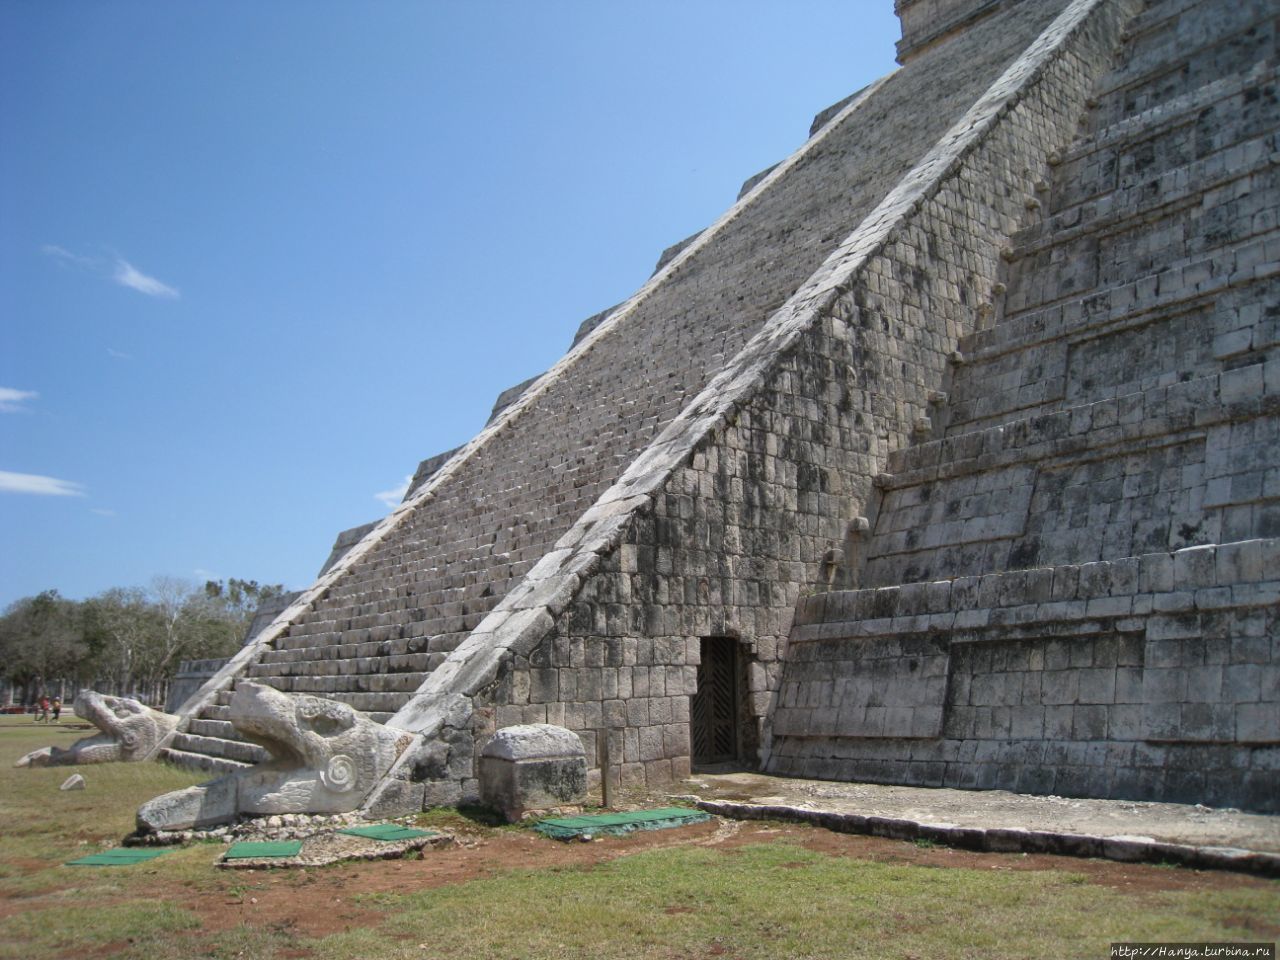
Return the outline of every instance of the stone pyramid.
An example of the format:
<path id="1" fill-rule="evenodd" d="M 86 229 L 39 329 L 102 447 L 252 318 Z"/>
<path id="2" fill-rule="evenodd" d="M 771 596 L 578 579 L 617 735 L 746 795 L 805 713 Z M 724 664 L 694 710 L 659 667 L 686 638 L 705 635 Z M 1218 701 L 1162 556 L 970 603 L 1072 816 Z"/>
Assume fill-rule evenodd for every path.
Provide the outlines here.
<path id="1" fill-rule="evenodd" d="M 723 218 L 672 252 L 631 300 L 589 323 L 564 359 L 509 401 L 474 440 L 421 474 L 407 500 L 327 567 L 316 583 L 183 706 L 167 758 L 220 770 L 262 759 L 227 723 L 227 704 L 239 678 L 344 701 L 377 720 L 424 736 L 375 791 L 374 809 L 406 810 L 476 798 L 476 753 L 495 730 L 517 723 L 554 722 L 580 733 L 591 759 L 603 735 L 624 785 L 660 785 L 687 775 L 692 764 L 732 763 L 809 776 L 1220 802 L 1276 810 L 1279 757 L 1280 462 L 1276 191 L 1276 3 L 1257 0 L 898 0 L 900 69 L 819 115 L 807 143 L 753 182 Z"/>

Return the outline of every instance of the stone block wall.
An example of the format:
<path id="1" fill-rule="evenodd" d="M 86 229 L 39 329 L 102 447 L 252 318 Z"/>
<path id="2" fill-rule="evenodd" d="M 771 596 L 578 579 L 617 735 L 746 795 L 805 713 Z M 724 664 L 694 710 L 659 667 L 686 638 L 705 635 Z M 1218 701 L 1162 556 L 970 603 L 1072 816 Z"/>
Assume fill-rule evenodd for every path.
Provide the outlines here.
<path id="1" fill-rule="evenodd" d="M 897 60 L 904 65 L 913 57 L 971 27 L 977 21 L 994 13 L 1007 4 L 1007 0 L 895 0 L 895 10 L 901 22 L 902 36 L 897 45 Z"/>
<path id="2" fill-rule="evenodd" d="M 772 763 L 777 772 L 911 784 L 1230 805 L 1275 812 L 1280 761 L 1280 540 L 1264 539 L 1098 562 L 818 595 L 800 602 L 774 731 L 781 744 Z"/>
<path id="3" fill-rule="evenodd" d="M 165 703 L 163 708 L 165 712 L 176 713 L 182 706 L 203 684 L 217 673 L 228 662 L 226 658 L 190 660 L 181 661 L 168 689 Z"/>
<path id="4" fill-rule="evenodd" d="M 660 784 L 689 767 L 688 701 L 701 636 L 737 637 L 753 657 L 750 697 L 768 753 L 769 723 L 796 600 L 821 577 L 825 555 L 843 542 L 848 521 L 859 514 L 888 452 L 904 444 L 945 374 L 958 338 L 973 327 L 977 304 L 989 296 L 999 268 L 999 250 L 1021 221 L 1035 174 L 1050 153 L 1068 143 L 1089 88 L 1113 48 L 1125 11 L 1120 5 L 1079 3 L 971 110 L 774 318 L 766 328 L 573 528 L 519 590 L 496 609 L 493 628 L 480 627 L 393 721 L 419 730 L 434 723 L 450 755 L 434 768 L 465 794 L 473 788 L 474 748 L 495 727 L 517 722 L 554 722 L 579 731 L 590 744 L 596 728 L 618 724 L 624 782 Z M 428 785 L 428 798 L 447 795 Z"/>
<path id="5" fill-rule="evenodd" d="M 1280 532 L 1280 396 L 1263 388 L 1264 364 L 1107 399 L 920 446 L 890 458 L 873 542 L 869 544 L 859 585 L 872 586 L 979 574 L 1005 569 L 1060 563 L 1078 563 L 1206 543 L 1227 542 Z"/>
<path id="6" fill-rule="evenodd" d="M 469 639 L 490 637 L 489 620 L 507 599 L 542 576 L 538 566 L 637 461 L 644 458 L 714 379 L 725 377 L 749 343 L 837 249 L 936 144 L 964 134 L 949 129 L 1050 22 L 1065 0 L 1026 0 L 867 89 L 663 268 L 637 295 L 617 309 L 337 563 L 266 636 L 250 662 L 243 657 L 203 693 L 202 717 L 210 731 L 222 721 L 230 683 L 243 672 L 282 689 L 324 693 L 381 719 L 390 719 Z M 968 296 L 965 264 L 954 267 L 949 294 Z M 926 98 L 932 107 L 905 126 L 882 122 L 884 117 L 912 114 Z M 896 415 L 909 403 L 891 400 Z"/>
<path id="7" fill-rule="evenodd" d="M 772 770 L 809 776 L 1221 804 L 1275 812 L 1280 794 L 1280 554 L 1280 352 L 1275 337 L 1280 259 L 1280 198 L 1273 157 L 1280 117 L 1276 93 L 1274 9 L 1264 4 L 1164 0 L 1131 21 L 1117 67 L 1097 85 L 1078 139 L 1056 155 L 1026 206 L 1033 222 L 1012 236 L 990 306 L 961 342 L 947 382 L 909 445 L 892 452 L 847 555 L 853 560 L 840 589 L 802 602 L 775 713 Z"/>
<path id="8" fill-rule="evenodd" d="M 721 221 L 699 234 L 326 575 L 258 649 L 226 672 L 336 697 L 427 738 L 378 788 L 368 808 L 377 814 L 477 798 L 477 750 L 498 727 L 551 722 L 579 733 L 592 763 L 603 731 L 625 785 L 661 785 L 690 771 L 692 710 L 704 638 L 728 638 L 742 656 L 751 759 L 772 772 L 940 785 L 1222 802 L 1272 810 L 1277 783 L 1276 450 L 1275 272 L 1274 129 L 1257 110 L 1267 64 L 1240 70 L 1240 50 L 1261 50 L 1246 23 L 1260 8 L 1246 2 L 1217 18 L 1211 39 L 1183 30 L 1222 5 L 1174 0 L 1152 6 L 1095 100 L 1089 94 L 1112 61 L 1137 0 L 1029 0 L 972 7 L 968 28 L 914 50 L 905 67 L 846 104 L 799 153 L 768 173 Z M 214 736 L 223 720 L 213 702 L 184 737 Z M 1166 74 L 1190 43 L 1198 53 L 1174 80 Z M 1206 63 L 1235 66 L 1215 79 Z"/>
<path id="9" fill-rule="evenodd" d="M 647 285 L 486 430 L 464 458 L 432 479 L 389 537 L 369 548 L 279 643 L 280 648 L 312 649 L 316 646 L 430 636 L 432 650 L 446 653 L 460 642 L 620 475 L 632 458 L 661 432 L 822 262 L 836 239 L 849 233 L 1052 17 L 1063 0 L 1026 0 L 1006 16 L 962 39 L 944 56 L 928 57 L 883 81 L 858 116 L 902 114 L 929 89 L 935 107 L 905 128 L 849 120 L 835 125 L 774 172 L 713 228 L 700 234 Z"/>

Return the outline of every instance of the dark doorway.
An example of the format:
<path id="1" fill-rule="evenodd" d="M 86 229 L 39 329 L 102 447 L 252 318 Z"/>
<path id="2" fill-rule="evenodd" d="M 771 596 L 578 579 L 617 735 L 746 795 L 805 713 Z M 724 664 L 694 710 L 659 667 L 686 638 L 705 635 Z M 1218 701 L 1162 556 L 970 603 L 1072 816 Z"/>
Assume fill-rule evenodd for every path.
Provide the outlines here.
<path id="1" fill-rule="evenodd" d="M 740 761 L 742 746 L 739 730 L 739 717 L 744 705 L 745 695 L 742 680 L 745 672 L 741 663 L 737 640 L 726 637 L 712 637 L 701 639 L 701 658 L 697 673 L 697 689 L 691 700 L 690 713 L 693 764 L 702 767 L 721 764 L 733 764 Z"/>

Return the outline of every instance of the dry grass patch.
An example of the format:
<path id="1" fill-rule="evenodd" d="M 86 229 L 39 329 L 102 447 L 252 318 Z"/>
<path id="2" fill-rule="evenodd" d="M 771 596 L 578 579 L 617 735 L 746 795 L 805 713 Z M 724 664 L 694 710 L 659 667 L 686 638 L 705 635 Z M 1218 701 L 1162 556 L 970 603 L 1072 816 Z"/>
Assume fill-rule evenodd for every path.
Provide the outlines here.
<path id="1" fill-rule="evenodd" d="M 63 867 L 67 860 L 118 843 L 132 828 L 135 807 L 156 794 L 199 781 L 197 776 L 155 764 L 107 764 L 82 768 L 89 789 L 63 793 L 57 789 L 72 768 L 13 769 L 12 761 L 32 748 L 84 734 L 34 725 L 28 718 L 4 718 L 0 731 L 0 958 L 63 957 L 145 960 L 168 957 L 238 960 L 427 960 L 679 960 L 709 957 L 773 960 L 796 958 L 996 958 L 1105 956 L 1110 940 L 1273 940 L 1280 932 L 1280 884 L 1247 877 L 1059 858 L 980 854 L 836 834 L 798 825 L 712 824 L 585 843 L 560 843 L 491 823 L 480 812 L 432 812 L 424 823 L 462 834 L 467 843 L 410 860 L 338 865 L 304 871 L 218 871 L 214 867 L 223 845 L 201 843 L 128 868 Z"/>

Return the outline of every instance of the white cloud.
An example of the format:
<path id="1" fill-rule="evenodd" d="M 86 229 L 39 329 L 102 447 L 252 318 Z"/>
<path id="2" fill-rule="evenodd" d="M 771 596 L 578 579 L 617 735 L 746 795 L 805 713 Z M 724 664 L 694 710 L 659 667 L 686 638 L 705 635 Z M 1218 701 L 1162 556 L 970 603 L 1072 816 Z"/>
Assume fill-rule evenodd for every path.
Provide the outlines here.
<path id="1" fill-rule="evenodd" d="M 111 278 L 118 284 L 135 290 L 149 296 L 172 299 L 177 299 L 180 295 L 178 290 L 138 270 L 125 260 L 117 258 Z"/>
<path id="2" fill-rule="evenodd" d="M 100 268 L 100 262 L 90 257 L 79 256 L 56 244 L 47 244 L 41 247 L 41 252 L 66 264 L 78 266 L 85 269 L 94 270 Z"/>
<path id="3" fill-rule="evenodd" d="M 107 278 L 120 285 L 152 297 L 175 299 L 180 297 L 179 290 L 139 270 L 123 258 L 115 255 L 111 261 L 100 257 L 82 256 L 55 244 L 46 244 L 40 248 L 41 252 L 66 266 L 71 266 Z"/>
<path id="4" fill-rule="evenodd" d="M 0 492 L 53 496 L 84 496 L 85 494 L 81 484 L 39 475 L 0 471 Z"/>
<path id="5" fill-rule="evenodd" d="M 383 503 L 388 509 L 392 509 L 402 501 L 409 488 L 412 481 L 412 475 L 407 475 L 401 485 L 393 489 L 374 494 L 374 498 Z"/>
<path id="6" fill-rule="evenodd" d="M 114 517 L 118 515 L 115 510 L 104 508 L 91 508 L 91 512 L 97 515 L 105 517 Z"/>
<path id="7" fill-rule="evenodd" d="M 39 394 L 34 391 L 27 391 L 6 387 L 0 387 L 0 413 L 8 413 L 21 412 L 26 409 L 21 405 L 26 401 L 36 399 Z"/>
<path id="8" fill-rule="evenodd" d="M 109 356 L 116 359 L 127 360 L 133 359 L 131 354 L 108 347 L 107 352 Z"/>

